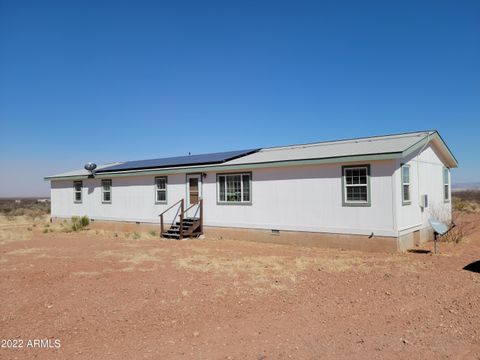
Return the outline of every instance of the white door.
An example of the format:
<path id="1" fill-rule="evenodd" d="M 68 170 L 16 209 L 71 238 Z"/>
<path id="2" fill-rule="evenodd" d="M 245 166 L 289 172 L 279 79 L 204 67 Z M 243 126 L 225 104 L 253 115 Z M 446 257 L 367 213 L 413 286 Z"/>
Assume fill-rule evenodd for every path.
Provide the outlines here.
<path id="1" fill-rule="evenodd" d="M 194 204 L 198 204 L 202 196 L 202 178 L 201 174 L 188 174 L 186 178 L 186 187 L 187 185 L 186 194 L 186 208 L 188 208 Z M 199 217 L 199 211 L 198 206 L 193 206 L 192 209 L 187 212 L 186 217 Z"/>

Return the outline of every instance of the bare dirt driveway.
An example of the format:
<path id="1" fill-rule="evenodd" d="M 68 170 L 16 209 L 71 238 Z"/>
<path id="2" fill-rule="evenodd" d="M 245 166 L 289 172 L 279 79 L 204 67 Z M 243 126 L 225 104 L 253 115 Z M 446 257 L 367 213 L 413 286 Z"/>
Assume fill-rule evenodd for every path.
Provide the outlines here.
<path id="1" fill-rule="evenodd" d="M 480 359 L 480 273 L 462 269 L 480 259 L 480 233 L 474 225 L 480 223 L 478 215 L 471 215 L 468 241 L 456 245 L 441 244 L 441 255 L 415 254 L 377 254 L 220 240 L 161 240 L 152 235 L 118 234 L 91 230 L 69 234 L 40 224 L 29 230 L 28 225 L 5 222 L 0 229 L 0 338 L 23 343 L 23 347 L 12 348 L 13 342 L 4 341 L 0 350 L 0 359 L 353 359 Z M 36 339 L 50 340 L 50 347 L 34 347 L 27 341 Z"/>

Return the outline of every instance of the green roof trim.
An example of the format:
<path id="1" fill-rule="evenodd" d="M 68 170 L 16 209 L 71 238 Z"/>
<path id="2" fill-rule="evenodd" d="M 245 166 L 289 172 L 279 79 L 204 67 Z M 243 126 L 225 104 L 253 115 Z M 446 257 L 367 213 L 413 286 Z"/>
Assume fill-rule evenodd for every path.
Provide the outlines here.
<path id="1" fill-rule="evenodd" d="M 107 178 L 152 175 L 176 174 L 200 172 L 225 171 L 225 172 L 232 171 L 257 169 L 273 167 L 304 166 L 310 165 L 359 162 L 399 159 L 404 158 L 425 146 L 432 141 L 436 141 L 436 144 L 440 146 L 442 151 L 446 157 L 449 167 L 456 167 L 458 162 L 439 133 L 435 130 L 425 132 L 423 136 L 415 143 L 403 151 L 397 152 L 343 156 L 338 156 L 323 158 L 299 159 L 239 164 L 234 164 L 188 165 L 180 167 L 175 167 L 156 169 L 148 169 L 122 170 L 96 174 L 95 178 L 103 179 Z M 76 174 L 72 175 L 47 176 L 43 180 L 80 180 L 90 178 L 87 174 L 80 175 Z"/>
<path id="2" fill-rule="evenodd" d="M 365 155 L 347 156 L 317 159 L 293 160 L 272 162 L 245 164 L 231 165 L 204 166 L 161 169 L 124 171 L 120 172 L 100 173 L 95 175 L 95 178 L 106 178 L 132 176 L 154 175 L 169 174 L 220 171 L 232 171 L 276 167 L 300 166 L 322 164 L 340 163 L 351 162 L 389 160 L 403 157 L 401 152 L 397 153 L 375 154 Z M 73 175 L 71 176 L 45 177 L 44 180 L 68 180 L 87 179 L 88 175 Z"/>

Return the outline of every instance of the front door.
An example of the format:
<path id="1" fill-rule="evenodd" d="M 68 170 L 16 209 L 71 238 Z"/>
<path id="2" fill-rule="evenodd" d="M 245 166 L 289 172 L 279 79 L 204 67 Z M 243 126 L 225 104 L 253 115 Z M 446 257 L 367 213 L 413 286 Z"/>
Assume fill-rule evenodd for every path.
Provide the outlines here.
<path id="1" fill-rule="evenodd" d="M 194 204 L 198 204 L 200 199 L 202 195 L 202 179 L 201 174 L 187 174 L 187 191 L 186 206 L 187 208 Z M 198 206 L 193 206 L 191 210 L 186 214 L 189 217 L 198 217 Z"/>

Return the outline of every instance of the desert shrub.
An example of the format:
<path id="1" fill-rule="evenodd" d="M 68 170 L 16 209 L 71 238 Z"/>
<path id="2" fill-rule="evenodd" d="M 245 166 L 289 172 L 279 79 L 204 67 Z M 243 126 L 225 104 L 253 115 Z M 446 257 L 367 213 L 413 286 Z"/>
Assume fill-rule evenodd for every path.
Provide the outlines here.
<path id="1" fill-rule="evenodd" d="M 84 215 L 86 216 L 81 217 L 80 221 L 82 226 L 85 227 L 89 225 L 90 224 L 90 220 L 89 220 L 88 216 Z"/>
<path id="2" fill-rule="evenodd" d="M 37 202 L 36 199 L 22 199 L 20 203 L 18 203 L 13 199 L 0 199 L 0 213 L 11 219 L 18 216 L 25 216 L 29 217 L 33 220 L 37 219 L 37 218 L 50 213 L 50 202 Z"/>
<path id="3" fill-rule="evenodd" d="M 461 212 L 471 213 L 479 211 L 480 207 L 478 203 L 472 200 L 468 200 L 463 198 L 460 198 L 455 196 L 452 200 L 453 210 Z"/>
<path id="4" fill-rule="evenodd" d="M 449 210 L 441 206 L 437 207 L 433 206 L 428 211 L 430 218 L 437 220 L 444 223 L 449 226 L 453 226 L 454 223 L 460 223 L 460 225 L 454 227 L 444 235 L 438 237 L 438 241 L 453 243 L 459 243 L 464 237 L 463 225 L 461 219 L 463 212 L 456 212 L 452 214 Z"/>
<path id="5" fill-rule="evenodd" d="M 81 217 L 75 216 L 74 215 L 71 219 L 71 230 L 76 231 L 82 230 L 83 229 L 89 225 L 90 221 L 87 215 Z"/>
<path id="6" fill-rule="evenodd" d="M 140 234 L 138 232 L 134 232 L 133 234 L 133 238 L 135 239 L 139 239 L 140 238 Z"/>
<path id="7" fill-rule="evenodd" d="M 464 238 L 464 233 L 462 227 L 458 226 L 456 226 L 447 233 L 439 238 L 440 241 L 444 242 L 453 243 L 457 243 L 461 242 Z"/>
<path id="8" fill-rule="evenodd" d="M 480 203 L 480 190 L 463 190 L 461 191 L 456 191 L 453 193 L 453 197 L 475 202 Z"/>
<path id="9" fill-rule="evenodd" d="M 8 213 L 6 213 L 5 216 L 7 219 L 7 220 L 11 221 L 15 220 L 15 215 L 10 212 Z"/>
<path id="10" fill-rule="evenodd" d="M 156 231 L 154 230 L 150 230 L 149 233 L 151 236 L 156 236 Z"/>
<path id="11" fill-rule="evenodd" d="M 46 214 L 42 211 L 43 210 L 36 208 L 32 208 L 34 209 L 26 209 L 24 215 L 26 216 L 33 221 L 42 216 Z"/>
<path id="12" fill-rule="evenodd" d="M 43 233 L 48 233 L 48 228 L 44 228 L 43 231 Z"/>
<path id="13" fill-rule="evenodd" d="M 27 211 L 27 209 L 25 208 L 17 208 L 12 210 L 11 214 L 16 217 L 18 216 L 22 216 L 26 215 Z"/>

